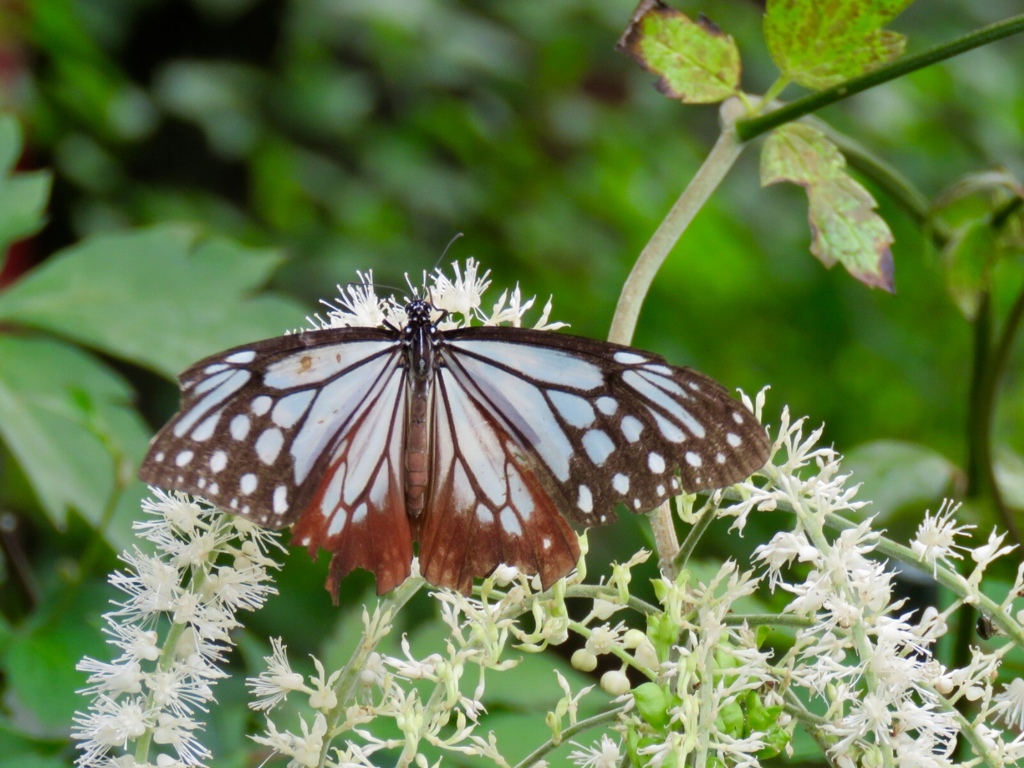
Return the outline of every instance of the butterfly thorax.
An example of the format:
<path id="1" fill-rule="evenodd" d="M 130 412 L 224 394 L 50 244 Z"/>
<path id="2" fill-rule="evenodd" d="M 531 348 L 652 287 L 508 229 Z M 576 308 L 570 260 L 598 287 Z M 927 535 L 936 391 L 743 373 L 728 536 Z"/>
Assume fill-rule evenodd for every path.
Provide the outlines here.
<path id="1" fill-rule="evenodd" d="M 440 340 L 437 329 L 431 318 L 433 308 L 427 301 L 415 300 L 406 305 L 407 323 L 402 332 L 403 353 L 409 384 L 407 391 L 407 420 L 404 453 L 406 510 L 411 517 L 418 517 L 422 512 L 426 503 L 430 470 L 430 447 L 431 387 L 436 365 L 435 352 Z"/>

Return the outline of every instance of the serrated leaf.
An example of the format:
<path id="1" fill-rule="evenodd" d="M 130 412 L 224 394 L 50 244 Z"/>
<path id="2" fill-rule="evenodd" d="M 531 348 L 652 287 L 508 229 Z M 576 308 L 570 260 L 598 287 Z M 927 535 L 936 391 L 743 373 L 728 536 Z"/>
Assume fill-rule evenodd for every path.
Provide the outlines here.
<path id="1" fill-rule="evenodd" d="M 9 116 L 0 116 L 0 254 L 5 253 L 9 245 L 37 231 L 43 225 L 45 208 L 49 197 L 51 178 L 49 173 L 42 171 L 12 173 L 22 148 L 21 130 L 16 120 Z"/>
<path id="2" fill-rule="evenodd" d="M 912 0 L 768 0 L 764 23 L 765 38 L 772 57 L 784 76 L 810 89 L 818 90 L 827 88 L 887 64 L 902 55 L 906 41 L 904 36 L 882 28 L 911 4 Z"/>
<path id="3" fill-rule="evenodd" d="M 46 330 L 172 377 L 202 356 L 252 340 L 279 334 L 301 324 L 306 313 L 298 303 L 274 294 L 253 294 L 281 261 L 273 252 L 248 248 L 224 239 L 200 239 L 193 228 L 164 225 L 134 232 L 97 235 L 59 253 L 0 295 L 0 320 Z"/>
<path id="4" fill-rule="evenodd" d="M 893 237 L 885 221 L 874 212 L 877 204 L 868 191 L 847 173 L 843 156 L 821 131 L 804 124 L 792 123 L 775 130 L 765 142 L 761 160 L 761 182 L 763 187 L 786 180 L 804 187 L 809 200 L 809 221 L 812 234 L 811 252 L 828 268 L 840 262 L 852 276 L 869 286 L 893 292 L 893 265 L 890 247 Z"/>
<path id="5" fill-rule="evenodd" d="M 147 444 L 150 432 L 131 405 L 132 390 L 120 376 L 74 346 L 53 339 L 0 335 L 0 435 L 34 486 L 42 506 L 56 527 L 63 527 L 68 509 L 76 509 L 94 525 L 100 525 L 121 479 L 129 472 L 117 462 L 139 456 Z"/>
<path id="6" fill-rule="evenodd" d="M 732 38 L 702 16 L 695 21 L 657 0 L 641 0 L 626 30 L 618 42 L 617 48 L 637 61 L 643 68 L 659 77 L 655 87 L 667 96 L 689 103 L 712 103 L 721 101 L 738 92 L 740 76 L 740 60 L 738 50 Z"/>

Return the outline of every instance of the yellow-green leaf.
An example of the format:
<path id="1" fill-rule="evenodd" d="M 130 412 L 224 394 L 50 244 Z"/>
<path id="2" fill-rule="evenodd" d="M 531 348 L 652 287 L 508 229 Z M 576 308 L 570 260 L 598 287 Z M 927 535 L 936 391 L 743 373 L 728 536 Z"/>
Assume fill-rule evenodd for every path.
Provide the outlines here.
<path id="1" fill-rule="evenodd" d="M 812 234 L 811 252 L 829 268 L 839 262 L 857 279 L 869 286 L 893 291 L 892 235 L 884 220 L 875 213 L 876 203 L 868 191 L 847 173 L 843 156 L 821 131 L 804 124 L 795 123 L 783 126 L 772 133 L 766 141 L 761 160 L 761 178 L 762 186 L 788 181 L 804 187 L 809 199 L 809 221 Z"/>
<path id="2" fill-rule="evenodd" d="M 740 62 L 738 50 L 731 36 L 723 32 L 702 15 L 695 21 L 657 0 L 641 0 L 626 30 L 618 42 L 618 49 L 635 59 L 643 68 L 659 77 L 656 86 L 662 93 L 687 103 L 712 103 L 721 101 L 738 92 L 740 76 Z"/>
<path id="3" fill-rule="evenodd" d="M 904 36 L 882 28 L 911 4 L 912 0 L 768 0 L 764 24 L 765 39 L 773 59 L 785 77 L 811 89 L 818 90 L 827 88 L 877 68 L 899 57 L 904 51 L 906 40 Z"/>

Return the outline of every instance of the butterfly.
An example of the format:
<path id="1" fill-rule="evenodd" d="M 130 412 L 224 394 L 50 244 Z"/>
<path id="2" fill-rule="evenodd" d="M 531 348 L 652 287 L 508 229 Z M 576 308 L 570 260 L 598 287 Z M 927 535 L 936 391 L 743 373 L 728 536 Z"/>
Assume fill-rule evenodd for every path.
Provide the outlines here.
<path id="1" fill-rule="evenodd" d="M 293 543 L 332 553 L 327 586 L 336 600 L 341 579 L 357 567 L 374 572 L 380 595 L 395 588 L 410 575 L 416 540 L 422 576 L 432 584 L 470 593 L 474 577 L 488 576 L 502 562 L 539 576 L 544 589 L 575 567 L 581 550 L 572 524 L 587 527 L 611 522 L 619 503 L 636 512 L 648 511 L 674 495 L 728 486 L 763 467 L 771 450 L 767 434 L 751 413 L 718 383 L 693 369 L 670 366 L 661 356 L 624 346 L 549 331 L 492 325 L 440 330 L 441 311 L 423 298 L 405 304 L 405 325 L 370 328 L 328 328 L 269 339 L 231 349 L 194 364 L 180 376 L 182 408 L 154 438 L 139 473 L 146 483 L 203 497 L 216 506 L 273 529 L 293 526 Z"/>

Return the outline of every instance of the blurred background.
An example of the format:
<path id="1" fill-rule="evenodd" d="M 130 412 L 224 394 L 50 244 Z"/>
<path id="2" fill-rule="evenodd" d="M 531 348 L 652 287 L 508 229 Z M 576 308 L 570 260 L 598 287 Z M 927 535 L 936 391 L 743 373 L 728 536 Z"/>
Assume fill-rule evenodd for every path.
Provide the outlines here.
<path id="1" fill-rule="evenodd" d="M 492 271 L 497 293 L 518 283 L 527 295 L 554 296 L 554 315 L 579 334 L 603 338 L 633 260 L 702 161 L 718 134 L 717 107 L 686 107 L 655 92 L 651 77 L 613 49 L 634 8 L 629 0 L 553 0 L 525 3 L 404 0 L 1 0 L 0 5 L 0 109 L 19 123 L 24 143 L 11 162 L 24 175 L 52 173 L 52 190 L 39 225 L 10 245 L 0 278 L 14 310 L 0 311 L 0 336 L 40 333 L 79 345 L 115 379 L 132 435 L 96 473 L 131 477 L 150 433 L 175 411 L 178 393 L 169 375 L 203 354 L 295 327 L 358 271 L 372 269 L 379 284 L 403 286 L 403 274 L 431 270 L 456 232 L 445 262 L 475 256 Z M 949 295 L 945 266 L 929 232 L 868 181 L 894 234 L 896 295 L 866 288 L 840 268 L 827 270 L 809 253 L 805 195 L 795 186 L 760 189 L 755 141 L 674 250 L 645 305 L 634 343 L 752 393 L 770 384 L 766 421 L 776 425 L 782 405 L 826 427 L 824 440 L 844 452 L 889 529 L 903 536 L 942 496 L 964 492 L 975 329 Z M 110 594 L 103 582 L 128 531 L 141 487 L 123 483 L 123 498 L 112 504 L 99 491 L 94 506 L 53 497 L 5 435 L 0 451 L 0 511 L 5 517 L 4 617 L 8 664 L 23 664 L 6 682 L 6 726 L 61 756 L 77 673 L 70 669 L 83 647 L 103 657 L 96 616 Z M 1013 37 L 849 99 L 818 114 L 896 167 L 930 200 L 963 175 L 1000 168 L 1024 177 L 1024 45 Z M 282 595 L 254 620 L 253 647 L 290 626 L 292 648 L 315 649 L 356 611 L 331 614 L 321 584 L 326 567 L 295 551 L 281 577 Z M 910 53 L 1021 11 L 1020 0 L 920 0 L 890 26 L 908 36 Z M 745 90 L 759 94 L 777 77 L 761 36 L 762 2 L 673 2 L 691 16 L 702 11 L 739 42 Z M 112 319 L 88 332 L 30 314 L 23 285 L 73 250 L 93 244 L 87 273 L 54 273 L 50 287 L 68 313 L 111 290 Z M 1000 476 L 1013 503 L 1024 501 L 1024 412 L 1019 345 L 1015 345 L 993 424 Z M 142 235 L 170 224 L 185 224 L 197 243 L 220 243 L 236 261 L 213 274 L 177 270 Z M 63 593 L 89 628 L 65 647 L 14 642 Z M 590 536 L 594 572 L 643 543 L 647 525 L 632 518 Z M 1019 262 L 1001 266 L 993 297 L 997 330 L 1022 284 Z M 125 305 L 118 243 L 142 266 L 133 317 Z M 715 543 L 739 557 L 773 530 L 769 520 L 753 523 L 748 543 Z M 132 328 L 154 322 L 146 306 L 170 308 L 160 319 L 161 336 L 133 343 Z M 354 606 L 372 594 L 368 578 L 352 576 L 342 601 Z M 968 512 L 987 533 L 992 513 L 981 501 Z M 795 85 L 782 98 L 803 95 Z"/>

